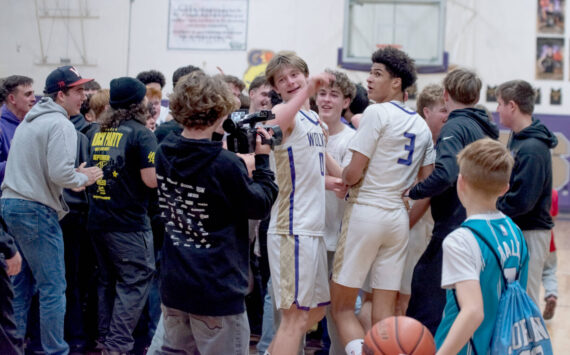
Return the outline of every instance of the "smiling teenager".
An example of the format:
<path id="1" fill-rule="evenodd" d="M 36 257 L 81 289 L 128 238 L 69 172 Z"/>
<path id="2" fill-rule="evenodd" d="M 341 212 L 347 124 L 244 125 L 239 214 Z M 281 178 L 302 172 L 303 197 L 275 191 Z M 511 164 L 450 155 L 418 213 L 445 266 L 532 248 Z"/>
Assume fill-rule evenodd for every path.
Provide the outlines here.
<path id="1" fill-rule="evenodd" d="M 77 142 L 76 130 L 68 117 L 78 114 L 82 103 L 85 98 L 83 85 L 91 79 L 83 79 L 73 66 L 65 66 L 55 69 L 47 78 L 43 98 L 28 113 L 15 132 L 6 168 L 6 173 L 2 187 L 1 212 L 9 234 L 13 235 L 23 258 L 22 272 L 14 278 L 14 311 L 18 337 L 23 339 L 26 333 L 27 315 L 34 291 L 39 290 L 41 342 L 44 352 L 52 354 L 66 354 L 70 347 L 64 340 L 65 289 L 66 289 L 63 240 L 61 228 L 58 222 L 69 210 L 62 198 L 62 188 L 81 188 L 92 184 L 103 176 L 99 167 L 84 168 L 84 164 L 75 169 Z"/>
<path id="2" fill-rule="evenodd" d="M 326 248 L 324 240 L 325 200 L 325 136 L 317 114 L 309 109 L 309 98 L 331 79 L 330 74 L 321 74 L 310 78 L 307 63 L 293 52 L 279 52 L 272 59 L 266 69 L 267 80 L 285 102 L 272 108 L 276 118 L 267 124 L 271 125 L 279 125 L 283 133 L 283 143 L 275 148 L 276 175 L 279 188 L 279 194 L 272 210 L 267 242 L 272 283 L 275 297 L 275 303 L 281 314 L 281 322 L 275 336 L 266 353 L 277 354 L 291 354 L 297 351 L 302 337 L 309 328 L 324 316 L 326 306 L 330 301 L 327 269 Z"/>

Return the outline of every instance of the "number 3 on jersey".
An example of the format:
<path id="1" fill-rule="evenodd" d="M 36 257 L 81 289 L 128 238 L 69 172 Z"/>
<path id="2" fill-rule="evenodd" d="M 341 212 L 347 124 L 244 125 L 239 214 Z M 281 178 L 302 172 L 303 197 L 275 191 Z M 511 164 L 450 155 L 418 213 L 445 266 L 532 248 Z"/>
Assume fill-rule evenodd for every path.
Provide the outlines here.
<path id="1" fill-rule="evenodd" d="M 406 132 L 405 131 L 404 136 L 410 140 L 410 141 L 409 145 L 404 145 L 404 150 L 409 152 L 408 155 L 407 159 L 405 159 L 399 158 L 397 162 L 400 164 L 410 166 L 412 162 L 412 160 L 415 144 L 415 134 Z"/>

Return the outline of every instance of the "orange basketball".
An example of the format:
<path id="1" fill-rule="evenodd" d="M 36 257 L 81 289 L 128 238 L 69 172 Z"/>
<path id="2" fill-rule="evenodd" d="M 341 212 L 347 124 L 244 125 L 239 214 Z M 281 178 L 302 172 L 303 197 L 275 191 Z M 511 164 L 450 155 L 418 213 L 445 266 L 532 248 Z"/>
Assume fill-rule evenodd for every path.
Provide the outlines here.
<path id="1" fill-rule="evenodd" d="M 434 340 L 429 330 L 418 321 L 412 318 L 403 316 L 394 316 L 382 320 L 374 325 L 370 330 L 365 337 L 363 347 L 363 354 L 368 355 L 398 355 L 402 354 L 415 355 L 434 355 L 436 351 Z"/>

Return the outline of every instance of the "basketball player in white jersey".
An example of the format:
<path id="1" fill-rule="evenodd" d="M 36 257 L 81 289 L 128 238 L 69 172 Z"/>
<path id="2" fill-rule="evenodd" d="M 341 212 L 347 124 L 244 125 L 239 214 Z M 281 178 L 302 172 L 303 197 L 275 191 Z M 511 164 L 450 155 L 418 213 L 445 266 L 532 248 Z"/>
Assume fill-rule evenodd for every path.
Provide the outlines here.
<path id="1" fill-rule="evenodd" d="M 395 306 L 405 262 L 409 232 L 408 214 L 402 198 L 403 192 L 412 185 L 420 171 L 420 176 L 428 176 L 432 169 L 435 156 L 431 134 L 423 118 L 403 104 L 405 90 L 416 81 L 415 63 L 403 52 L 391 47 L 378 49 L 372 56 L 372 66 L 367 81 L 369 98 L 377 103 L 366 108 L 358 129 L 349 146 L 353 153 L 352 160 L 342 172 L 343 182 L 350 186 L 348 194 L 348 205 L 345 211 L 339 240 L 334 260 L 333 277 L 331 284 L 332 312 L 347 355 L 361 354 L 364 330 L 354 314 L 354 306 L 358 291 L 362 286 L 369 271 L 370 285 L 373 291 L 372 312 L 372 325 L 384 318 L 395 314 Z"/>
<path id="2" fill-rule="evenodd" d="M 276 118 L 267 124 L 272 125 L 278 124 L 283 132 L 283 143 L 274 149 L 277 183 L 279 187 L 279 195 L 272 209 L 267 244 L 271 275 L 276 307 L 280 310 L 281 322 L 276 334 L 266 353 L 275 355 L 296 353 L 302 338 L 308 329 L 325 315 L 325 308 L 330 302 L 327 267 L 327 257 L 324 239 L 325 203 L 325 151 L 326 139 L 318 115 L 309 108 L 308 98 L 316 93 L 318 89 L 329 82 L 331 75 L 325 73 L 309 78 L 308 66 L 303 60 L 292 52 L 279 52 L 271 59 L 266 69 L 266 76 L 273 89 L 283 97 L 284 103 L 273 107 Z"/>
<path id="3" fill-rule="evenodd" d="M 327 125 L 328 133 L 328 139 L 325 152 L 342 167 L 347 166 L 351 159 L 353 153 L 347 148 L 356 131 L 341 120 L 343 111 L 347 109 L 355 95 L 356 87 L 344 73 L 327 69 L 326 72 L 334 75 L 334 82 L 319 89 L 315 98 L 319 113 L 319 118 Z M 326 197 L 325 233 L 324 238 L 327 250 L 328 268 L 329 276 L 332 271 L 332 262 L 340 231 L 341 223 L 346 203 L 344 199 L 346 188 L 341 178 L 326 175 Z M 344 348 L 340 342 L 336 328 L 330 312 L 330 307 L 327 307 L 327 329 L 331 343 L 329 351 L 330 355 L 344 354 Z M 340 198 L 336 196 L 340 193 Z"/>

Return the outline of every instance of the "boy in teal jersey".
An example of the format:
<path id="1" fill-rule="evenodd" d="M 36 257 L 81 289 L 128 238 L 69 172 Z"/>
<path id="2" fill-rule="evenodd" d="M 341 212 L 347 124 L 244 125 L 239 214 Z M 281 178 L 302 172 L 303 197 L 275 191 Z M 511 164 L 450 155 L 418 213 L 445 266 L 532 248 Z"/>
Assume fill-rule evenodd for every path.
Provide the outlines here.
<path id="1" fill-rule="evenodd" d="M 526 288 L 528 268 L 528 250 L 521 231 L 512 220 L 496 209 L 496 200 L 509 189 L 509 179 L 513 164 L 513 159 L 506 148 L 499 142 L 486 138 L 470 144 L 459 153 L 457 158 L 460 171 L 457 183 L 457 190 L 460 201 L 466 209 L 467 218 L 463 225 L 448 235 L 443 243 L 442 287 L 447 289 L 447 300 L 442 320 L 436 332 L 435 339 L 438 350 L 437 354 L 472 354 L 474 346 L 477 354 L 485 354 L 489 351 L 501 294 L 503 288 L 500 268 L 492 252 L 487 245 L 472 233 L 467 227 L 474 229 L 493 246 L 500 257 L 505 277 L 509 282 L 514 281 L 519 273 L 521 286 Z"/>

